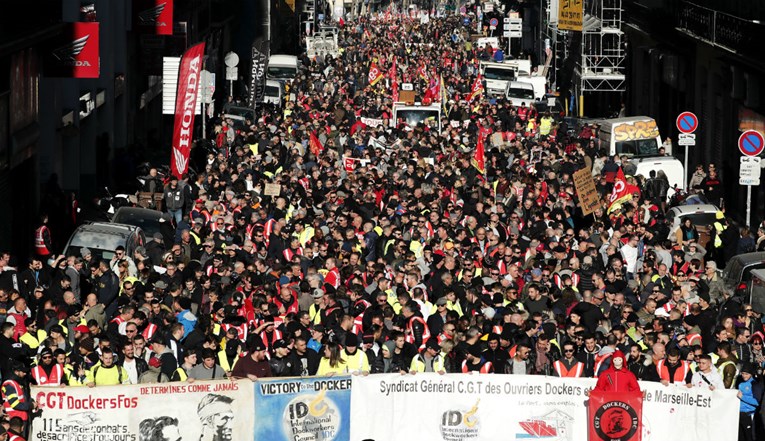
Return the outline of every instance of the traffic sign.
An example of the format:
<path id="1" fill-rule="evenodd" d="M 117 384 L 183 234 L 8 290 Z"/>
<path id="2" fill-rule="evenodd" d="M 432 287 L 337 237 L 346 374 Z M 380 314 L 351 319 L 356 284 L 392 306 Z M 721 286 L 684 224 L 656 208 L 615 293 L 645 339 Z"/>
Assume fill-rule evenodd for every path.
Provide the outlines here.
<path id="1" fill-rule="evenodd" d="M 696 144 L 695 134 L 680 133 L 678 139 L 678 145 L 681 146 L 695 146 Z"/>
<path id="2" fill-rule="evenodd" d="M 497 18 L 492 18 L 489 23 L 490 25 L 491 26 L 496 28 L 496 27 L 498 24 L 499 23 Z"/>
<path id="3" fill-rule="evenodd" d="M 752 157 L 744 156 L 740 158 L 740 178 L 739 183 L 742 185 L 759 185 L 761 174 L 761 159 L 758 157 Z"/>
<path id="4" fill-rule="evenodd" d="M 239 59 L 238 55 L 234 52 L 228 52 L 224 58 L 224 62 L 226 66 L 231 67 L 235 67 L 239 64 Z"/>
<path id="5" fill-rule="evenodd" d="M 694 113 L 686 111 L 681 113 L 677 118 L 676 125 L 679 131 L 684 134 L 691 134 L 697 130 L 698 126 L 698 118 Z"/>
<path id="6" fill-rule="evenodd" d="M 507 30 L 506 30 L 504 31 L 503 32 L 503 37 L 508 37 L 508 38 L 512 36 L 512 35 L 511 31 Z"/>
<path id="7" fill-rule="evenodd" d="M 758 156 L 765 148 L 765 140 L 760 132 L 753 130 L 747 130 L 739 137 L 738 146 L 741 153 L 747 156 Z"/>

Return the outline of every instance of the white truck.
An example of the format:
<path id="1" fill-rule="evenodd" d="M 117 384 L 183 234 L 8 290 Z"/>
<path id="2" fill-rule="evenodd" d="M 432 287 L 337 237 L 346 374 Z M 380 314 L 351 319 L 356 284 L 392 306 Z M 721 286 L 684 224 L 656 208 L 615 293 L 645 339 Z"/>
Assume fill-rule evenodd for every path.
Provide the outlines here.
<path id="1" fill-rule="evenodd" d="M 339 55 L 338 42 L 338 36 L 336 32 L 326 31 L 323 30 L 318 33 L 306 38 L 306 53 L 309 58 L 312 59 L 318 55 L 325 57 L 329 55 L 335 58 Z"/>
<path id="2" fill-rule="evenodd" d="M 296 56 L 288 55 L 279 54 L 270 56 L 266 70 L 266 78 L 272 80 L 288 83 L 290 83 L 298 76 L 298 60 Z"/>
<path id="3" fill-rule="evenodd" d="M 663 170 L 668 179 L 670 187 L 667 197 L 671 197 L 674 193 L 673 187 L 683 188 L 684 168 L 682 162 L 672 156 L 671 146 L 662 156 L 659 152 L 662 142 L 657 124 L 654 119 L 646 116 L 630 117 L 600 120 L 596 121 L 600 126 L 598 137 L 602 147 L 607 148 L 610 156 L 617 155 L 623 158 L 629 158 L 637 167 L 636 173 L 648 178 L 651 170 Z"/>
<path id="4" fill-rule="evenodd" d="M 500 96 L 504 94 L 509 83 L 515 80 L 516 76 L 516 70 L 511 64 L 491 62 L 481 62 L 481 69 L 483 77 L 485 81 L 485 88 L 487 96 Z"/>
<path id="5" fill-rule="evenodd" d="M 411 130 L 420 123 L 437 127 L 439 132 L 441 131 L 441 108 L 440 104 L 434 104 L 426 106 L 419 103 L 410 104 L 398 102 L 393 104 L 392 112 L 393 116 L 390 122 L 390 126 L 395 128 L 401 124 L 404 125 L 405 130 Z"/>

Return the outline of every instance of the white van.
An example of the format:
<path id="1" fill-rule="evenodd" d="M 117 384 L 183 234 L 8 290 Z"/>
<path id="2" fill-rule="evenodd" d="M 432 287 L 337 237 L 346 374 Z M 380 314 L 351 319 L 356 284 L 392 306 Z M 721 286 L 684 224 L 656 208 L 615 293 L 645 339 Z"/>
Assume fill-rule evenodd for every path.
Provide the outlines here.
<path id="1" fill-rule="evenodd" d="M 273 80 L 266 80 L 266 83 L 263 98 L 263 103 L 272 104 L 280 108 L 284 99 L 284 86 L 280 82 Z"/>
<path id="2" fill-rule="evenodd" d="M 504 63 L 488 62 L 481 62 L 481 68 L 483 77 L 485 80 L 485 87 L 487 96 L 500 96 L 504 94 L 507 88 L 508 83 L 515 80 L 516 72 L 513 66 Z"/>
<path id="3" fill-rule="evenodd" d="M 663 146 L 656 121 L 652 118 L 645 116 L 630 117 L 600 120 L 595 122 L 601 124 L 598 136 L 602 146 L 607 147 L 610 155 L 622 155 L 643 157 L 659 155 L 659 148 Z M 664 153 L 671 155 L 671 150 Z"/>
<path id="4" fill-rule="evenodd" d="M 278 54 L 280 55 L 272 55 L 269 59 L 266 71 L 266 78 L 272 80 L 280 81 L 290 83 L 298 76 L 298 60 L 296 56 Z"/>
<path id="5" fill-rule="evenodd" d="M 423 123 L 431 125 L 435 124 L 438 128 L 439 133 L 441 130 L 441 106 L 437 104 L 426 106 L 416 103 L 413 105 L 398 102 L 393 104 L 393 117 L 390 122 L 390 126 L 395 128 L 400 124 L 404 124 L 405 129 L 410 130 L 418 125 L 419 123 Z"/>
<path id="6" fill-rule="evenodd" d="M 529 83 L 516 81 L 509 81 L 505 93 L 506 99 L 510 101 L 512 105 L 517 107 L 523 105 L 529 106 L 535 102 L 535 93 L 533 85 Z"/>

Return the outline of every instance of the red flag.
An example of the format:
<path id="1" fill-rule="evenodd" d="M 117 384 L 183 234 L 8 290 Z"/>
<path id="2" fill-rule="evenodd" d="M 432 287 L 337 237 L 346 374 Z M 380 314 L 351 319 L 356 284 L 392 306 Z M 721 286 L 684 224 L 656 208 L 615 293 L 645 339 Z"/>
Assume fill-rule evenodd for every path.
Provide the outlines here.
<path id="1" fill-rule="evenodd" d="M 479 131 L 478 135 L 478 139 L 476 149 L 474 155 L 472 159 L 472 164 L 481 174 L 485 174 L 485 149 L 484 145 L 483 134 Z"/>
<path id="2" fill-rule="evenodd" d="M 397 80 L 394 79 L 392 82 L 392 87 L 391 85 L 392 91 L 392 96 L 393 102 L 398 102 L 399 98 L 399 88 Z"/>
<path id="3" fill-rule="evenodd" d="M 176 100 L 171 161 L 172 174 L 180 179 L 187 172 L 193 134 L 196 104 L 200 82 L 200 76 L 203 66 L 205 43 L 200 43 L 186 50 L 181 59 Z"/>
<path id="4" fill-rule="evenodd" d="M 341 28 L 342 27 L 345 25 L 345 22 L 343 18 L 341 16 L 338 20 L 338 24 Z"/>
<path id="5" fill-rule="evenodd" d="M 627 182 L 622 168 L 620 167 L 614 182 L 614 186 L 611 194 L 609 198 L 609 204 L 608 213 L 620 207 L 625 202 L 632 200 L 633 194 L 640 191 L 638 187 Z"/>
<path id="6" fill-rule="evenodd" d="M 418 75 L 421 79 L 426 80 L 428 79 L 427 71 L 424 65 L 421 65 L 417 70 Z"/>
<path id="7" fill-rule="evenodd" d="M 484 89 L 482 79 L 480 73 L 477 76 L 471 89 L 471 94 L 469 98 L 469 102 L 473 101 L 483 93 Z"/>
<path id="8" fill-rule="evenodd" d="M 311 132 L 309 140 L 309 148 L 311 152 L 317 157 L 323 152 L 324 148 L 317 136 L 315 132 Z"/>
<path id="9" fill-rule="evenodd" d="M 639 391 L 631 392 L 606 392 L 591 390 L 588 402 L 588 440 L 593 441 L 610 440 L 633 441 L 641 441 L 642 435 L 642 406 L 643 400 L 642 395 Z"/>
<path id="10" fill-rule="evenodd" d="M 397 69 L 396 64 L 396 59 L 394 56 L 392 64 L 389 70 L 388 71 L 388 76 L 391 80 L 395 80 L 396 78 Z"/>
<path id="11" fill-rule="evenodd" d="M 369 86 L 373 86 L 383 78 L 383 74 L 374 62 L 370 65 L 368 77 Z"/>

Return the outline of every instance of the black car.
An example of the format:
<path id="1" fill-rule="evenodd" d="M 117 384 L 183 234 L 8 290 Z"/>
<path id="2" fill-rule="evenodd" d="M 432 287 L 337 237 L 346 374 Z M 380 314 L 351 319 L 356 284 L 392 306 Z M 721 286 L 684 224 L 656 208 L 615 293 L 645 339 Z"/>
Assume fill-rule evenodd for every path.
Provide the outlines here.
<path id="1" fill-rule="evenodd" d="M 172 223 L 172 219 L 169 214 L 155 210 L 137 207 L 122 207 L 117 210 L 112 218 L 112 223 L 131 225 L 140 227 L 148 239 L 151 239 L 155 233 L 161 233 L 166 244 L 171 244 L 175 242 L 175 229 Z"/>

